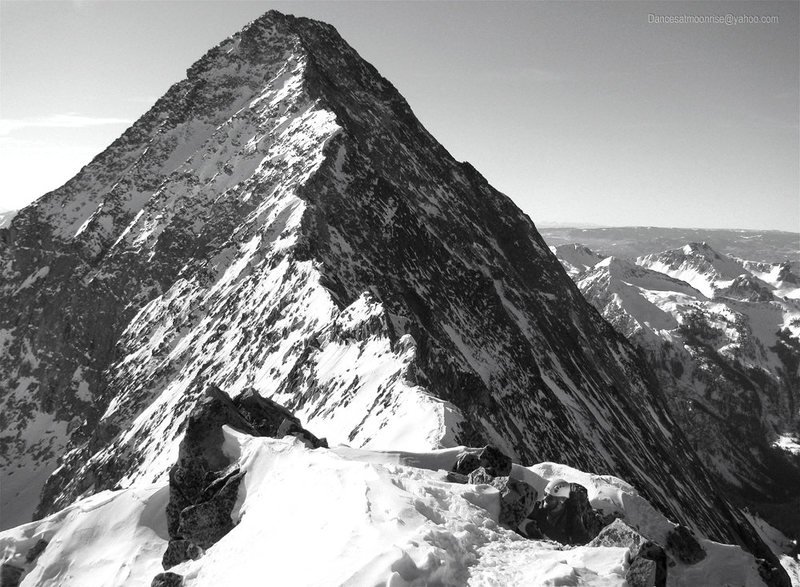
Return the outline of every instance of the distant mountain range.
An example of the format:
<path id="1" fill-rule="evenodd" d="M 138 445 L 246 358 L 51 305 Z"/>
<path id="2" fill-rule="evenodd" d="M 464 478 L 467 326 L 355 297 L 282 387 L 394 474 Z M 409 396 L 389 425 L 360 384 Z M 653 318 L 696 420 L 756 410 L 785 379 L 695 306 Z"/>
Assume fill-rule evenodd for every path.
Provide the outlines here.
<path id="1" fill-rule="evenodd" d="M 550 246 L 579 243 L 605 256 L 611 255 L 633 259 L 642 256 L 680 247 L 692 242 L 711 242 L 715 250 L 723 254 L 759 262 L 773 262 L 790 261 L 795 265 L 800 262 L 800 233 L 777 231 L 765 231 L 722 229 L 699 229 L 644 227 L 539 227 L 540 232 Z"/>
<path id="2" fill-rule="evenodd" d="M 655 368 L 674 414 L 703 460 L 732 500 L 758 511 L 789 534 L 800 534 L 797 497 L 800 486 L 800 280 L 791 261 L 773 263 L 744 260 L 719 253 L 707 241 L 628 259 L 602 255 L 581 244 L 559 244 L 551 247 L 584 295 L 616 329 L 642 348 Z M 762 250 L 757 234 L 747 233 L 732 248 L 751 253 Z M 637 235 L 650 235 L 650 231 L 626 231 L 625 250 L 646 251 L 652 244 L 634 242 Z M 605 250 L 614 250 L 619 232 L 594 234 L 595 242 L 606 236 L 613 242 L 603 243 Z M 775 245 L 783 233 L 770 233 L 769 242 Z M 660 238 L 669 240 L 681 236 L 662 234 Z"/>

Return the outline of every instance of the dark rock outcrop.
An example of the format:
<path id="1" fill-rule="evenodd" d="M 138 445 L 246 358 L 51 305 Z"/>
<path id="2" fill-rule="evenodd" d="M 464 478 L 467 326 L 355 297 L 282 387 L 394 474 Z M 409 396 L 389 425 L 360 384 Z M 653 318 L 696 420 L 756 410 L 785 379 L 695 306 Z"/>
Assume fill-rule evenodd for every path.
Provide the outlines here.
<path id="1" fill-rule="evenodd" d="M 629 551 L 630 566 L 626 574 L 626 581 L 629 587 L 665 587 L 667 575 L 667 561 L 666 554 L 663 548 L 644 536 L 620 519 L 616 519 L 603 529 L 600 533 L 587 544 L 592 547 L 608 546 L 613 547 L 627 547 Z"/>
<path id="2" fill-rule="evenodd" d="M 172 572 L 164 572 L 155 576 L 151 583 L 151 587 L 183 587 L 183 576 Z"/>
<path id="3" fill-rule="evenodd" d="M 3 563 L 0 567 L 0 584 L 3 587 L 18 587 L 25 572 L 25 569 L 21 568 L 9 563 Z"/>
<path id="4" fill-rule="evenodd" d="M 502 477 L 507 476 L 511 473 L 512 462 L 511 458 L 498 449 L 490 445 L 477 449 L 467 449 L 460 455 L 452 471 L 464 475 L 468 475 L 479 468 L 483 468 L 487 474 L 493 477 Z"/>
<path id="5" fill-rule="evenodd" d="M 26 554 L 25 559 L 27 563 L 31 563 L 37 559 L 46 548 L 48 544 L 47 540 L 41 539 L 36 542 L 36 544 L 30 548 Z"/>
<path id="6" fill-rule="evenodd" d="M 630 587 L 665 587 L 657 582 L 657 565 L 654 561 L 639 557 L 637 557 L 632 562 L 626 573 L 626 584 Z"/>
<path id="7" fill-rule="evenodd" d="M 203 551 L 200 547 L 189 540 L 177 539 L 171 539 L 165 552 L 162 559 L 162 566 L 167 569 L 188 560 L 196 560 L 203 555 Z"/>
<path id="8" fill-rule="evenodd" d="M 255 436 L 278 436 L 283 423 L 291 422 L 291 433 L 302 438 L 315 447 L 326 445 L 301 426 L 299 420 L 288 410 L 271 400 L 261 397 L 253 391 L 247 391 L 233 400 L 216 386 L 209 386 L 204 397 L 190 414 L 184 437 L 180 445 L 178 461 L 172 468 L 169 475 L 170 497 L 166 511 L 170 541 L 162 559 L 162 566 L 167 569 L 186 560 L 199 558 L 203 552 L 214 544 L 235 526 L 231 516 L 244 474 L 223 451 L 224 435 L 221 427 L 229 426 L 241 432 Z"/>
<path id="9" fill-rule="evenodd" d="M 668 533 L 666 540 L 666 546 L 669 551 L 676 559 L 685 564 L 690 565 L 695 564 L 701 561 L 706 557 L 706 553 L 690 529 L 682 525 L 678 525 Z"/>

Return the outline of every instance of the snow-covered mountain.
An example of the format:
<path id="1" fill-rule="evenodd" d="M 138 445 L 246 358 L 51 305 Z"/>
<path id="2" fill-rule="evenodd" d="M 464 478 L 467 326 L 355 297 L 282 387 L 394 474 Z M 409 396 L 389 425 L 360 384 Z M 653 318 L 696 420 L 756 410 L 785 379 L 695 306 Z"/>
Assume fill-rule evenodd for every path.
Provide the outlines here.
<path id="1" fill-rule="evenodd" d="M 707 244 L 690 246 L 641 259 L 649 268 L 611 256 L 575 278 L 583 294 L 615 328 L 645 350 L 666 393 L 672 414 L 681 425 L 709 470 L 713 471 L 732 499 L 764 512 L 773 522 L 797 533 L 796 497 L 800 482 L 800 452 L 795 448 L 800 432 L 800 371 L 800 302 L 773 293 L 787 281 L 775 279 L 781 271 L 770 264 L 742 262 L 720 255 Z M 770 280 L 766 281 L 749 272 L 755 266 Z M 713 295 L 712 300 L 690 283 Z M 569 256 L 564 262 L 566 267 L 573 265 Z"/>
<path id="2" fill-rule="evenodd" d="M 740 298 L 755 301 L 768 301 L 771 289 L 776 289 L 781 297 L 800 298 L 800 281 L 791 270 L 791 264 L 787 262 L 779 263 L 750 262 L 718 253 L 708 243 L 690 243 L 681 248 L 644 256 L 637 259 L 637 264 L 687 282 L 711 299 L 716 295 Z"/>
<path id="3" fill-rule="evenodd" d="M 673 249 L 680 249 L 688 243 L 710 242 L 718 253 L 732 257 L 770 264 L 790 260 L 796 267 L 800 260 L 800 232 L 765 231 L 738 229 L 676 228 L 634 226 L 622 227 L 571 227 L 566 225 L 555 227 L 537 223 L 537 228 L 547 243 L 553 246 L 580 243 L 594 251 L 623 258 L 632 259 Z"/>
<path id="4" fill-rule="evenodd" d="M 592 267 L 605 257 L 580 244 L 563 244 L 565 245 L 551 246 L 549 248 L 558 259 L 567 272 L 570 277 L 574 277 Z"/>
<path id="5" fill-rule="evenodd" d="M 145 483 L 164 484 L 191 411 L 204 389 L 213 383 L 236 395 L 250 388 L 289 407 L 318 435 L 359 448 L 425 451 L 462 444 L 492 443 L 522 463 L 552 461 L 626 479 L 668 517 L 718 541 L 740 545 L 775 562 L 749 521 L 720 497 L 669 411 L 661 389 L 635 349 L 589 306 L 548 249 L 529 218 L 467 163 L 458 163 L 417 121 L 403 97 L 326 24 L 270 12 L 208 52 L 137 122 L 69 182 L 22 210 L 0 234 L 0 366 L 3 526 L 19 523 L 34 510 L 44 516 L 108 488 L 136 488 Z"/>

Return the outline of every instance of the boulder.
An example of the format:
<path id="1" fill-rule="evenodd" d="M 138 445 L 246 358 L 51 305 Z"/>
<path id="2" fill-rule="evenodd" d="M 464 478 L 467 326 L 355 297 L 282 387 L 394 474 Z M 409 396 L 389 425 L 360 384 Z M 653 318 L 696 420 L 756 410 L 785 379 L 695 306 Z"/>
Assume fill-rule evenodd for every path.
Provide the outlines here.
<path id="1" fill-rule="evenodd" d="M 647 539 L 620 519 L 615 519 L 612 523 L 603 528 L 598 535 L 591 540 L 587 545 L 591 547 L 628 547 L 633 558 Z"/>
<path id="2" fill-rule="evenodd" d="M 628 587 L 659 587 L 656 582 L 657 566 L 654 561 L 637 557 L 631 564 L 626 573 L 626 583 Z"/>
<path id="3" fill-rule="evenodd" d="M 155 576 L 151 583 L 151 587 L 183 587 L 183 576 L 172 572 L 164 572 Z"/>
<path id="4" fill-rule="evenodd" d="M 696 564 L 701 561 L 706 557 L 706 553 L 690 529 L 682 525 L 678 525 L 667 534 L 666 547 L 675 558 L 681 562 L 688 565 Z"/>

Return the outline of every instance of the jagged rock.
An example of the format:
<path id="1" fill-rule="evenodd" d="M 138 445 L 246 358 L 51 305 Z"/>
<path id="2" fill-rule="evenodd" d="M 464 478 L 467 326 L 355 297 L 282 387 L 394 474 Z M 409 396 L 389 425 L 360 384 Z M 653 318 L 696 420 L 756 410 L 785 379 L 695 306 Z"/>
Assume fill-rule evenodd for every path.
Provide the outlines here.
<path id="1" fill-rule="evenodd" d="M 666 541 L 666 546 L 672 555 L 683 563 L 688 565 L 695 564 L 701 561 L 706 557 L 706 553 L 690 529 L 682 525 L 678 525 L 668 533 Z"/>
<path id="2" fill-rule="evenodd" d="M 235 406 L 249 423 L 262 435 L 266 436 L 279 437 L 279 428 L 284 421 L 289 421 L 295 424 L 298 428 L 302 428 L 300 421 L 286 408 L 268 398 L 263 397 L 254 388 L 248 388 L 232 400 Z"/>
<path id="3" fill-rule="evenodd" d="M 615 519 L 612 523 L 603 528 L 598 535 L 591 540 L 587 545 L 591 547 L 626 547 L 630 549 L 632 555 L 638 552 L 640 547 L 648 540 L 620 519 Z"/>
<path id="4" fill-rule="evenodd" d="M 467 482 L 471 484 L 490 484 L 494 481 L 495 477 L 491 475 L 487 472 L 485 468 L 480 467 L 470 473 L 467 478 Z"/>
<path id="5" fill-rule="evenodd" d="M 30 563 L 37 559 L 45 549 L 47 547 L 48 543 L 45 539 L 39 539 L 34 546 L 30 548 L 26 554 L 25 559 L 27 563 Z"/>
<path id="6" fill-rule="evenodd" d="M 469 476 L 474 471 L 480 467 L 480 460 L 475 452 L 463 452 L 458 458 L 453 468 L 453 472 L 462 475 Z"/>
<path id="7" fill-rule="evenodd" d="M 460 455 L 452 471 L 465 475 L 468 475 L 480 467 L 483 467 L 490 476 L 497 477 L 507 476 L 511 473 L 512 463 L 511 458 L 498 449 L 490 445 L 480 449 L 468 449 Z"/>
<path id="8" fill-rule="evenodd" d="M 202 556 L 203 551 L 200 547 L 188 540 L 180 539 L 174 539 L 169 541 L 167 548 L 162 559 L 162 566 L 166 569 L 170 568 L 187 560 L 196 560 Z"/>
<path id="9" fill-rule="evenodd" d="M 631 564 L 626 573 L 626 584 L 630 587 L 663 587 L 662 585 L 658 585 L 656 577 L 657 573 L 657 566 L 655 561 L 637 557 Z"/>
<path id="10" fill-rule="evenodd" d="M 297 420 L 284 419 L 278 429 L 276 437 L 281 438 L 288 435 L 294 436 L 300 440 L 310 448 L 328 448 L 328 444 L 325 438 L 319 439 L 307 430 L 301 427 Z"/>
<path id="11" fill-rule="evenodd" d="M 25 570 L 9 563 L 3 563 L 0 567 L 0 586 L 5 587 L 18 587 Z"/>
<path id="12" fill-rule="evenodd" d="M 607 546 L 628 548 L 631 565 L 626 576 L 629 587 L 665 587 L 667 575 L 667 558 L 663 548 L 657 544 L 649 540 L 620 519 L 616 519 L 607 526 L 593 539 L 587 545 L 592 547 Z"/>
<path id="13" fill-rule="evenodd" d="M 232 529 L 234 525 L 231 517 L 231 513 L 236 500 L 239 486 L 245 472 L 235 469 L 223 478 L 216 481 L 214 485 L 222 483 L 222 487 L 209 498 L 197 504 L 188 506 L 181 511 L 178 530 L 178 534 L 203 549 L 209 548 Z M 209 493 L 214 490 L 210 488 Z"/>
<path id="14" fill-rule="evenodd" d="M 656 569 L 654 587 L 666 587 L 667 575 L 667 556 L 665 550 L 655 542 L 649 540 L 642 544 L 632 562 L 639 560 L 647 560 L 653 562 Z"/>
<path id="15" fill-rule="evenodd" d="M 172 572 L 164 572 L 155 576 L 151 583 L 151 587 L 183 587 L 183 576 Z"/>
<path id="16" fill-rule="evenodd" d="M 320 440 L 301 426 L 298 419 L 288 410 L 271 400 L 261 397 L 253 390 L 247 390 L 233 401 L 224 391 L 213 385 L 207 388 L 206 395 L 196 406 L 189 416 L 186 431 L 180 445 L 178 460 L 169 472 L 170 498 L 166 508 L 167 522 L 170 543 L 162 558 L 162 566 L 167 569 L 186 560 L 198 557 L 234 527 L 231 515 L 244 474 L 238 467 L 231 467 L 230 459 L 222 452 L 224 437 L 221 426 L 228 426 L 254 436 L 281 436 L 282 430 L 299 437 L 313 447 L 328 446 L 324 439 Z"/>

